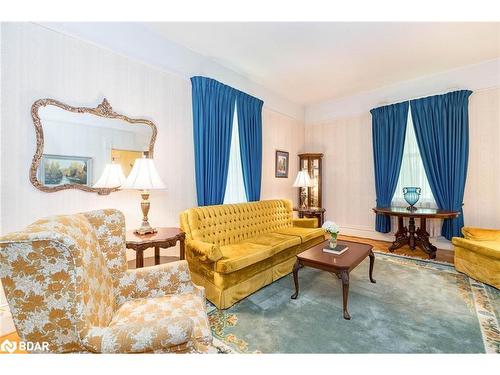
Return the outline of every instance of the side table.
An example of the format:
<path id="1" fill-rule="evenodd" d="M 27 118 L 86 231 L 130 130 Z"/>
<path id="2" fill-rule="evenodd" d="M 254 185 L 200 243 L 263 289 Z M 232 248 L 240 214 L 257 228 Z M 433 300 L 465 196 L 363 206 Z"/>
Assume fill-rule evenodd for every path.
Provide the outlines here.
<path id="1" fill-rule="evenodd" d="M 327 209 L 316 207 L 310 207 L 306 208 L 296 207 L 292 210 L 298 212 L 299 219 L 300 218 L 316 218 L 318 221 L 318 226 L 319 228 L 323 225 L 324 221 L 324 214 L 326 210 Z"/>
<path id="2" fill-rule="evenodd" d="M 185 238 L 185 233 L 178 228 L 168 227 L 164 227 L 160 228 L 156 228 L 158 232 L 144 235 L 139 235 L 131 231 L 127 231 L 126 236 L 126 248 L 136 251 L 136 268 L 140 268 L 144 266 L 144 250 L 154 247 L 155 249 L 155 265 L 160 264 L 160 248 L 165 248 L 174 247 L 178 241 L 179 242 L 180 248 L 180 260 L 185 259 L 185 248 L 184 244 Z"/>

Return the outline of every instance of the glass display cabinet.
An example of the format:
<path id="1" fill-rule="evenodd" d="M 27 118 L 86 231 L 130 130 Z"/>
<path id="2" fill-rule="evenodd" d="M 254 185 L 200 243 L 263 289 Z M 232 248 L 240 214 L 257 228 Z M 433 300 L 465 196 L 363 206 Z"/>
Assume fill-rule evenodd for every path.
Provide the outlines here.
<path id="1" fill-rule="evenodd" d="M 313 186 L 308 188 L 303 188 L 299 188 L 299 199 L 303 189 L 307 190 L 306 191 L 306 201 L 307 207 L 312 208 L 322 208 L 322 185 L 321 181 L 322 175 L 322 162 L 323 154 L 319 153 L 305 153 L 303 154 L 299 154 L 299 170 L 307 170 L 308 172 Z"/>
<path id="2" fill-rule="evenodd" d="M 299 155 L 299 170 L 307 170 L 309 174 L 312 183 L 311 187 L 298 189 L 299 197 L 299 202 L 302 193 L 305 189 L 306 197 L 305 201 L 308 208 L 296 208 L 293 210 L 298 211 L 299 217 L 317 217 L 319 226 L 323 223 L 325 210 L 322 206 L 322 163 L 323 153 L 304 153 Z"/>

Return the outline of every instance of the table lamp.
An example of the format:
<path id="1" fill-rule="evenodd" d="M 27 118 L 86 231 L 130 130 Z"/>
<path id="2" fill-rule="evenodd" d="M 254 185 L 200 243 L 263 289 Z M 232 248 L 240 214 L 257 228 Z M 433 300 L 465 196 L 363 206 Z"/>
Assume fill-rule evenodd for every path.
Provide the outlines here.
<path id="1" fill-rule="evenodd" d="M 110 163 L 106 163 L 104 171 L 98 180 L 93 186 L 95 188 L 115 188 L 119 187 L 123 185 L 126 179 L 120 164 Z"/>
<path id="2" fill-rule="evenodd" d="M 150 225 L 148 221 L 148 215 L 150 207 L 149 196 L 149 191 L 155 189 L 164 189 L 165 187 L 154 165 L 153 159 L 143 157 L 135 160 L 133 167 L 130 173 L 122 187 L 122 189 L 128 189 L 141 190 L 141 195 L 142 199 L 141 206 L 143 217 L 142 226 L 134 231 L 137 234 L 142 235 L 150 233 L 155 233 L 158 231 Z"/>
<path id="3" fill-rule="evenodd" d="M 307 194 L 307 193 L 305 188 L 314 186 L 313 185 L 307 170 L 302 170 L 298 172 L 295 182 L 294 181 L 293 187 L 297 187 L 302 188 L 301 193 L 301 208 L 303 209 L 307 208 L 306 200 Z"/>

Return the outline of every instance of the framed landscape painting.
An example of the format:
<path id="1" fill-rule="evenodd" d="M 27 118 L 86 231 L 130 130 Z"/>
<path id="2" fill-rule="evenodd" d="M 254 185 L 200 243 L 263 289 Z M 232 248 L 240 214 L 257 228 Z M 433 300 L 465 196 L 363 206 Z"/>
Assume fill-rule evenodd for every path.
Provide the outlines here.
<path id="1" fill-rule="evenodd" d="M 278 150 L 276 150 L 275 163 L 275 177 L 278 178 L 288 178 L 289 164 L 289 152 Z"/>
<path id="2" fill-rule="evenodd" d="M 44 186 L 56 186 L 68 184 L 76 184 L 92 186 L 92 158 L 88 157 L 69 156 L 44 154 L 41 161 L 39 172 L 40 174 L 39 179 Z"/>

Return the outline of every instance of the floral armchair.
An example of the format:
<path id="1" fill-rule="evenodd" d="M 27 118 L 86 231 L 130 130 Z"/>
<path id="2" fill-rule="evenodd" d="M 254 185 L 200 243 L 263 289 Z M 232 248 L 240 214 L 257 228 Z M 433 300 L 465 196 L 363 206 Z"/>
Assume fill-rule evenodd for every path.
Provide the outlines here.
<path id="1" fill-rule="evenodd" d="M 48 342 L 50 352 L 140 353 L 149 352 L 211 352 L 212 337 L 205 309 L 204 289 L 192 283 L 187 263 L 182 261 L 133 270 L 127 270 L 125 243 L 125 222 L 122 212 L 111 209 L 78 214 L 53 217 L 37 221 L 21 232 L 12 233 L 0 238 L 0 276 L 16 327 L 21 340 L 37 342 Z"/>

